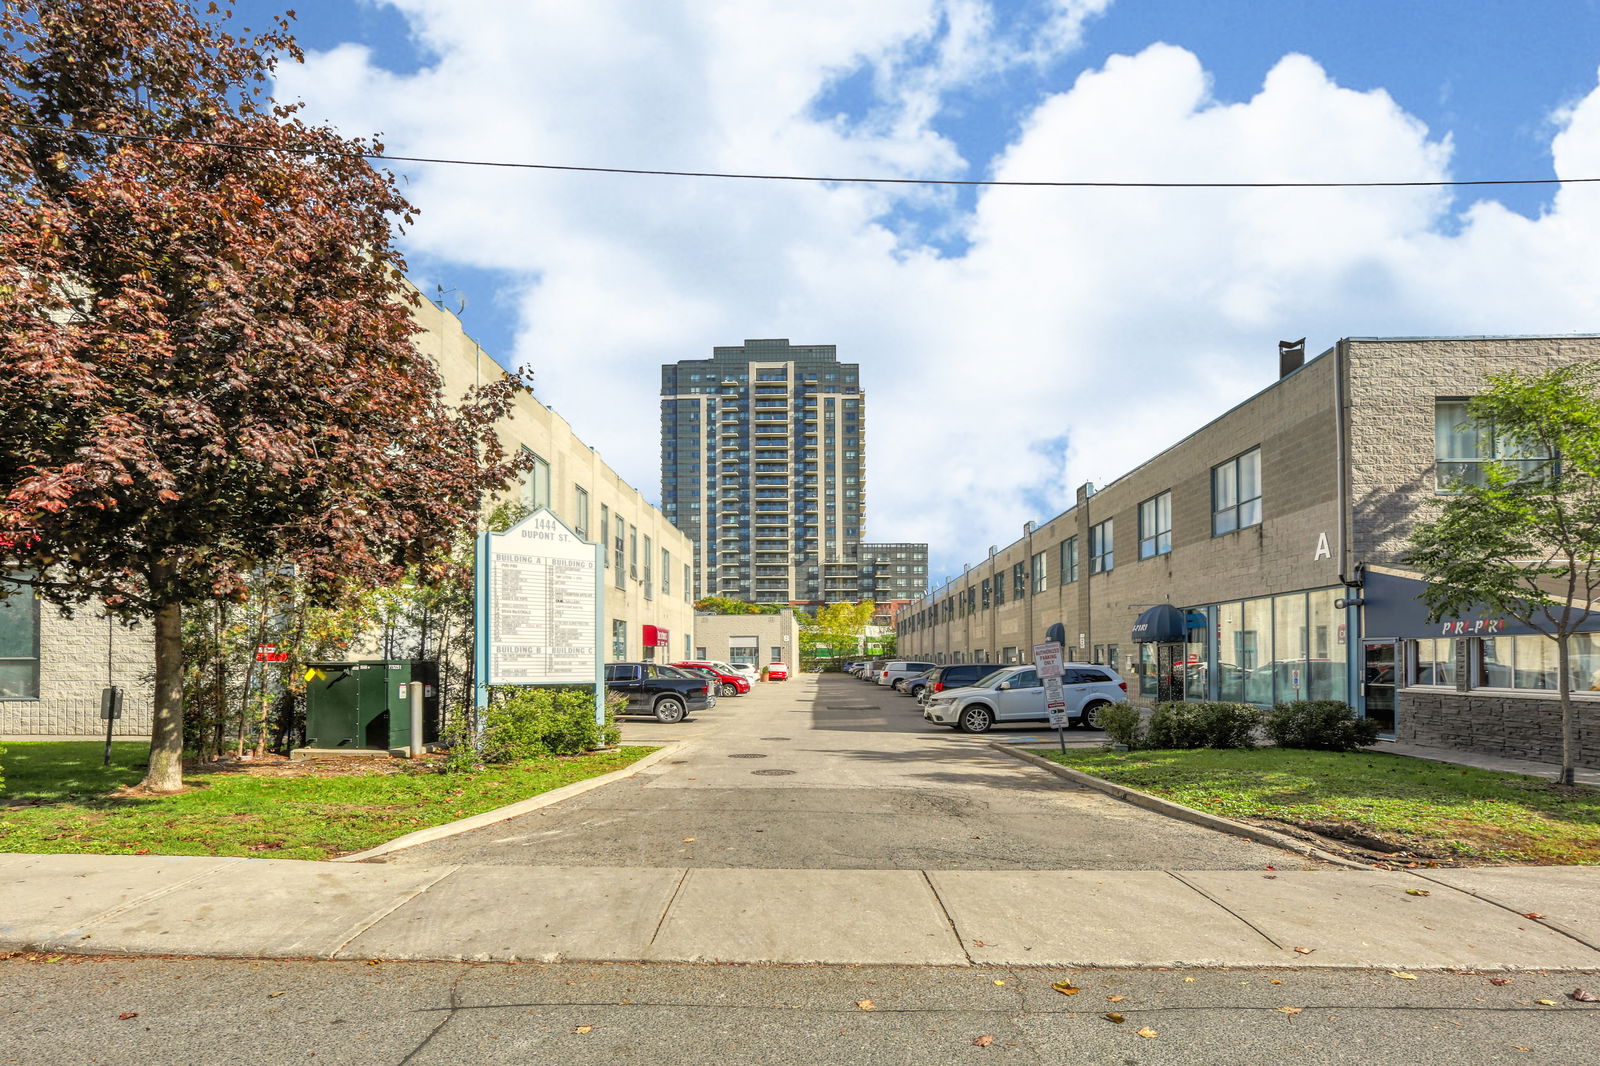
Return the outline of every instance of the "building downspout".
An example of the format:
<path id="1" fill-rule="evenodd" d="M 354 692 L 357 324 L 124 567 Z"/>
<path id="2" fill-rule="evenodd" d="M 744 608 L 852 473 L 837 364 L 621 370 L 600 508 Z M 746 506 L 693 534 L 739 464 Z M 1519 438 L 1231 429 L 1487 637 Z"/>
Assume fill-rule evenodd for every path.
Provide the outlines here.
<path id="1" fill-rule="evenodd" d="M 1347 427 L 1348 390 L 1346 380 L 1348 369 L 1348 339 L 1340 339 L 1334 349 L 1337 500 L 1338 511 L 1337 522 L 1338 579 L 1343 588 L 1360 588 L 1360 579 L 1350 577 L 1355 568 L 1350 557 L 1351 549 L 1349 524 L 1350 506 L 1349 445 Z M 1364 715 L 1364 695 L 1361 688 L 1364 654 L 1362 642 L 1361 608 L 1349 605 L 1345 610 L 1347 661 L 1346 668 L 1347 702 Z"/>

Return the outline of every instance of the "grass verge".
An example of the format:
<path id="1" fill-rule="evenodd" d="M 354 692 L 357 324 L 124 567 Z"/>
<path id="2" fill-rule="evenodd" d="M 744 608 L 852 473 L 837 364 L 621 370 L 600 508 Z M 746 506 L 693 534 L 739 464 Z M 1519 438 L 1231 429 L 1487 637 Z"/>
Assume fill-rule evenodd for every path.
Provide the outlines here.
<path id="1" fill-rule="evenodd" d="M 1256 750 L 1100 751 L 1038 752 L 1062 765 L 1204 811 L 1251 822 L 1278 823 L 1402 858 L 1472 864 L 1600 864 L 1600 788 L 1564 787 L 1539 779 L 1375 753 L 1331 753 L 1266 747 Z"/>
<path id="2" fill-rule="evenodd" d="M 142 777 L 148 754 L 147 743 L 115 743 L 111 766 L 102 766 L 103 742 L 19 742 L 6 744 L 5 781 L 0 797 L 0 852 L 208 855 L 320 860 L 365 849 L 413 831 L 491 810 L 559 787 L 621 769 L 656 749 L 637 746 L 581 756 L 544 758 L 488 768 L 472 774 L 441 774 L 405 763 L 385 764 L 385 772 L 270 777 L 242 768 L 184 775 L 188 791 L 166 796 L 120 795 L 113 790 L 133 785 Z"/>

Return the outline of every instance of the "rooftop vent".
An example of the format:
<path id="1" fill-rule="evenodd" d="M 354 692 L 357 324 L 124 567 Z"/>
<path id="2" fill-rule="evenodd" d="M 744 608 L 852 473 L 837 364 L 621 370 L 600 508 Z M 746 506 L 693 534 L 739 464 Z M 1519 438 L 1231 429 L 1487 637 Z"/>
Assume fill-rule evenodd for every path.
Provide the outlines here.
<path id="1" fill-rule="evenodd" d="M 1280 380 L 1299 368 L 1305 363 L 1305 349 L 1306 337 L 1298 340 L 1278 342 L 1279 354 L 1279 368 Z"/>

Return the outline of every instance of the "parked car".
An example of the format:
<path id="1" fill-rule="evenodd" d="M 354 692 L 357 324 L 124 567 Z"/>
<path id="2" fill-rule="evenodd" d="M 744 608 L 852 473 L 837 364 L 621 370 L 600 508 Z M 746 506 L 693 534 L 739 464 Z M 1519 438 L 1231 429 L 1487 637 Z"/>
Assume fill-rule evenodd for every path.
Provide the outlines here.
<path id="1" fill-rule="evenodd" d="M 946 690 L 973 686 L 988 675 L 1005 667 L 990 663 L 965 663 L 939 666 L 908 682 L 905 688 L 909 693 L 917 697 L 919 704 L 925 704 L 937 694 Z"/>
<path id="2" fill-rule="evenodd" d="M 623 694 L 629 702 L 621 714 L 652 716 L 664 723 L 675 723 L 684 719 L 689 711 L 709 709 L 714 703 L 711 680 L 650 662 L 617 662 L 606 664 L 605 672 L 607 690 Z"/>
<path id="3" fill-rule="evenodd" d="M 864 681 L 875 683 L 882 672 L 887 660 L 877 659 L 879 660 L 869 660 L 858 676 Z"/>
<path id="4" fill-rule="evenodd" d="M 703 661 L 686 661 L 671 664 L 677 668 L 690 671 L 699 675 L 709 677 L 717 683 L 717 693 L 722 696 L 746 695 L 752 688 L 751 683 L 741 674 L 733 672 L 731 667 L 720 668 L 715 663 Z"/>
<path id="5" fill-rule="evenodd" d="M 768 681 L 783 681 L 788 679 L 789 673 L 787 665 L 781 662 L 773 662 L 768 665 L 766 672 Z"/>
<path id="6" fill-rule="evenodd" d="M 985 733 L 997 722 L 1048 721 L 1043 683 L 1032 665 L 1000 668 L 969 687 L 946 690 L 930 698 L 923 715 L 926 720 L 971 733 Z M 1073 663 L 1063 665 L 1062 685 L 1070 726 L 1098 729 L 1100 711 L 1125 698 L 1127 685 L 1106 666 Z"/>
<path id="7" fill-rule="evenodd" d="M 933 668 L 936 664 L 929 662 L 921 662 L 901 660 L 890 660 L 885 663 L 882 673 L 878 676 L 876 683 L 881 686 L 886 685 L 898 691 L 904 681 Z"/>
<path id="8" fill-rule="evenodd" d="M 724 661 L 709 661 L 715 668 L 727 672 L 736 673 L 742 676 L 753 685 L 760 680 L 759 668 L 753 664 L 747 663 L 731 664 Z"/>

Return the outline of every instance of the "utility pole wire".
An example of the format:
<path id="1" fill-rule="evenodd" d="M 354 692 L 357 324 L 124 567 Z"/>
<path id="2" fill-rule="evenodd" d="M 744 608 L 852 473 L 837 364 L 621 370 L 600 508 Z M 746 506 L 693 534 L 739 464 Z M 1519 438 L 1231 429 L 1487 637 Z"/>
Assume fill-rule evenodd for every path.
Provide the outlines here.
<path id="1" fill-rule="evenodd" d="M 992 187 L 1174 189 L 1324 189 L 1347 188 L 1412 188 L 1600 184 L 1600 177 L 1511 178 L 1455 180 L 1333 181 L 1163 181 L 951 179 L 908 177 L 864 177 L 630 168 L 398 155 L 360 151 L 359 157 L 373 161 L 581 173 L 842 184 L 879 184 Z M 329 154 L 318 148 L 297 149 L 190 138 L 177 138 L 83 130 L 60 126 L 12 121 L 0 123 L 15 128 L 134 142 L 181 145 L 258 152 L 284 152 L 309 156 Z"/>

